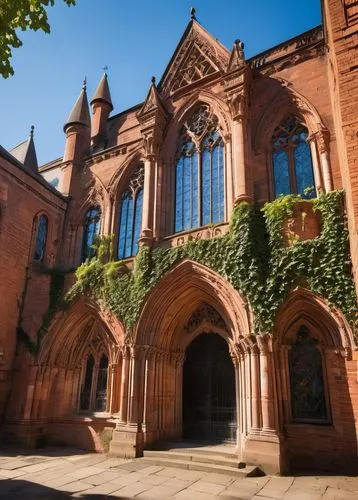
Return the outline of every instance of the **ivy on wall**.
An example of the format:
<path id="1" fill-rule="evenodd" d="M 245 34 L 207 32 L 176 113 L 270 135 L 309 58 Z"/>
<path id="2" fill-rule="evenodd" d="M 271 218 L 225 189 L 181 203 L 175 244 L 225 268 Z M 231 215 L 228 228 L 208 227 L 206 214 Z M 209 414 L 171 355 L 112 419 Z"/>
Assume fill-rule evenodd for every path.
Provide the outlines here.
<path id="1" fill-rule="evenodd" d="M 263 209 L 244 203 L 239 204 L 233 212 L 229 233 L 208 240 L 192 239 L 182 246 L 173 249 L 141 247 L 135 261 L 135 268 L 130 272 L 123 262 L 113 260 L 113 237 L 104 237 L 98 240 L 96 256 L 79 267 L 76 272 L 77 280 L 66 296 L 69 303 L 82 294 L 89 294 L 121 319 L 130 333 L 138 318 L 146 296 L 172 266 L 183 258 L 189 258 L 210 268 L 226 278 L 234 288 L 241 291 L 247 299 L 254 313 L 255 333 L 267 332 L 272 330 L 279 307 L 293 288 L 302 282 L 314 293 L 327 299 L 329 303 L 340 308 L 356 332 L 357 328 L 357 299 L 351 273 L 347 226 L 343 210 L 343 190 L 338 190 L 309 201 L 322 216 L 323 227 L 319 236 L 311 240 L 297 240 L 288 248 L 285 244 L 282 229 L 285 220 L 292 216 L 294 205 L 303 199 L 295 195 L 283 196 L 265 205 Z"/>

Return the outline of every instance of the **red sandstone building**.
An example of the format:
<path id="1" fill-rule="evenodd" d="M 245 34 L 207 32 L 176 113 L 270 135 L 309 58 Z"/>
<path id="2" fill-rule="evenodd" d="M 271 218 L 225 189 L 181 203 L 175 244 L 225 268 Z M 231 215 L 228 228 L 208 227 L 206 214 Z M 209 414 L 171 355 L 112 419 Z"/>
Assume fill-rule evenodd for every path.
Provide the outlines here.
<path id="1" fill-rule="evenodd" d="M 138 456 L 159 442 L 184 439 L 230 442 L 240 459 L 279 472 L 292 467 L 357 469 L 358 369 L 355 292 L 358 288 L 358 8 L 356 0 L 324 0 L 322 25 L 246 61 L 241 41 L 236 41 L 230 52 L 192 17 L 159 83 L 152 82 L 145 102 L 110 117 L 113 110 L 107 76 L 103 76 L 91 101 L 92 121 L 84 87 L 64 127 L 66 142 L 64 156 L 38 169 L 33 136 L 10 152 L 0 149 L 0 254 L 3 263 L 0 284 L 0 404 L 3 440 L 36 445 L 47 443 L 70 444 L 103 451 L 107 442 L 111 454 Z M 244 217 L 253 208 L 289 194 L 299 194 L 278 231 L 267 224 L 268 237 L 258 240 L 259 226 Z M 342 187 L 346 194 L 334 223 L 323 209 L 313 210 L 315 198 L 326 200 Z M 69 289 L 71 297 L 64 309 L 58 299 Z M 96 254 L 91 245 L 98 234 L 103 242 Z M 75 292 L 73 271 L 81 265 Z M 345 250 L 344 230 L 348 231 L 349 246 Z M 300 265 L 290 274 L 296 255 Z M 272 300 L 275 305 L 270 316 L 266 315 Z M 260 240 L 268 253 L 262 258 Z M 338 238 L 336 247 L 326 237 Z"/>

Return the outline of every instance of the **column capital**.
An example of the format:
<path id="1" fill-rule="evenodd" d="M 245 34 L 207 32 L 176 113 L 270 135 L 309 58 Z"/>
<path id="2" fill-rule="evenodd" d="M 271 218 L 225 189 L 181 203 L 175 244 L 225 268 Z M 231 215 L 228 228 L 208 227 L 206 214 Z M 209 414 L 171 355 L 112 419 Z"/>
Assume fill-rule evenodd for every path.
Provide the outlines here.
<path id="1" fill-rule="evenodd" d="M 328 129 L 324 129 L 322 128 L 316 132 L 312 135 L 312 139 L 314 139 L 317 145 L 318 150 L 320 154 L 329 152 L 330 142 L 330 133 Z"/>
<path id="2" fill-rule="evenodd" d="M 272 351 L 272 339 L 270 334 L 262 334 L 256 336 L 257 344 L 260 354 L 267 354 Z"/>

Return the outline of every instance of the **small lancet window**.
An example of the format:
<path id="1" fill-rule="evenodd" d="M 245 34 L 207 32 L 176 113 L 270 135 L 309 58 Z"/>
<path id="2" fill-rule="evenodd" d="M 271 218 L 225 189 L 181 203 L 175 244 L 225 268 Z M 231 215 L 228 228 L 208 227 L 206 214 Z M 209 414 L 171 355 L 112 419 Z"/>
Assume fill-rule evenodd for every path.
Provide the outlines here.
<path id="1" fill-rule="evenodd" d="M 101 213 L 99 209 L 93 207 L 88 210 L 86 217 L 84 231 L 82 249 L 82 262 L 94 256 L 95 251 L 93 247 L 94 242 L 97 235 L 99 234 L 100 228 Z"/>
<path id="2" fill-rule="evenodd" d="M 34 256 L 34 260 L 39 262 L 43 262 L 45 257 L 45 253 L 47 237 L 48 229 L 48 220 L 45 215 L 41 215 L 38 219 L 37 224 L 36 234 L 35 247 Z"/>
<path id="3" fill-rule="evenodd" d="M 106 355 L 102 355 L 101 360 L 99 365 L 97 383 L 95 405 L 95 411 L 106 411 L 107 397 L 107 391 L 108 369 L 108 359 Z"/>
<path id="4" fill-rule="evenodd" d="M 95 363 L 94 358 L 91 354 L 87 360 L 85 374 L 83 383 L 80 396 L 80 410 L 86 411 L 90 410 L 91 395 L 92 389 L 93 378 L 94 370 L 94 365 Z"/>
<path id="5" fill-rule="evenodd" d="M 224 181 L 225 177 L 224 150 L 224 144 L 218 129 L 218 121 L 216 116 L 212 114 L 207 106 L 201 105 L 184 124 L 180 137 L 175 174 L 175 218 L 174 225 L 175 233 L 204 225 L 213 224 L 224 221 L 225 215 L 225 198 Z"/>
<path id="6" fill-rule="evenodd" d="M 289 354 L 290 383 L 291 393 L 292 420 L 296 422 L 328 423 L 328 417 L 324 376 L 323 372 L 322 357 L 317 340 L 312 337 L 310 332 L 307 327 L 301 326 L 298 331 L 296 338 L 291 347 Z"/>
<path id="7" fill-rule="evenodd" d="M 136 255 L 138 251 L 138 242 L 140 235 L 142 219 L 143 196 L 144 176 L 144 169 L 142 165 L 137 170 L 134 175 L 130 178 L 128 188 L 122 195 L 121 199 L 120 214 L 119 241 L 118 242 L 118 258 L 122 259 Z"/>
<path id="8" fill-rule="evenodd" d="M 300 123 L 296 117 L 287 117 L 275 130 L 272 139 L 272 158 L 275 198 L 281 195 L 294 194 L 298 194 L 306 198 L 312 198 L 316 195 L 312 160 L 310 146 L 307 141 L 308 135 L 308 129 Z"/>

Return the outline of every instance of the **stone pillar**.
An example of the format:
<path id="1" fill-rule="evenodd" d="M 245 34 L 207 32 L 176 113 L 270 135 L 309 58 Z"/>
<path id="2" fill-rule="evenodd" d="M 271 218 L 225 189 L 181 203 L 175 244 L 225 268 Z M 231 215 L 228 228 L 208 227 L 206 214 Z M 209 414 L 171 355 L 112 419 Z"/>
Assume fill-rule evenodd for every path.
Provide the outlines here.
<path id="1" fill-rule="evenodd" d="M 316 192 L 317 196 L 324 192 L 324 184 L 323 184 L 321 172 L 316 143 L 314 137 L 313 137 L 309 139 L 313 168 L 315 182 Z"/>
<path id="2" fill-rule="evenodd" d="M 128 408 L 128 395 L 129 379 L 130 357 L 129 351 L 128 347 L 124 347 L 123 352 L 122 364 L 121 387 L 120 410 L 120 424 L 127 424 Z"/>
<path id="3" fill-rule="evenodd" d="M 320 130 L 315 136 L 317 146 L 319 154 L 322 171 L 323 181 L 326 193 L 332 191 L 333 187 L 331 172 L 329 156 L 329 132 L 326 130 Z"/>
<path id="4" fill-rule="evenodd" d="M 260 379 L 259 352 L 257 345 L 256 344 L 251 347 L 250 353 L 251 361 L 251 403 L 252 425 L 250 433 L 255 435 L 261 431 L 261 410 Z"/>
<path id="5" fill-rule="evenodd" d="M 226 168 L 225 172 L 226 178 L 226 220 L 230 220 L 232 213 L 234 201 L 233 182 L 233 169 L 232 146 L 232 138 L 231 134 L 227 134 L 224 138 L 225 144 L 225 164 Z"/>
<path id="6" fill-rule="evenodd" d="M 108 202 L 104 215 L 104 221 L 103 226 L 101 229 L 101 233 L 105 235 L 110 235 L 112 232 L 112 219 L 113 211 L 114 199 L 112 195 L 111 195 L 109 196 L 108 197 Z"/>
<path id="7" fill-rule="evenodd" d="M 144 186 L 143 199 L 142 220 L 142 224 L 140 242 L 143 244 L 151 244 L 153 239 L 154 210 L 155 196 L 155 177 L 156 157 L 152 154 L 148 154 L 145 160 L 144 167 Z"/>
<path id="8" fill-rule="evenodd" d="M 237 425 L 236 430 L 237 439 L 236 437 L 237 450 L 240 457 L 241 457 L 241 450 L 242 446 L 241 439 L 241 430 L 240 426 L 241 422 L 241 408 L 242 404 L 240 400 L 241 395 L 240 392 L 240 365 L 238 355 L 235 351 L 232 354 L 232 360 L 234 365 L 235 373 L 235 383 L 236 417 L 236 421 Z"/>
<path id="9" fill-rule="evenodd" d="M 252 201 L 252 195 L 249 183 L 248 166 L 246 160 L 246 144 L 245 144 L 247 132 L 247 122 L 246 117 L 242 114 L 240 114 L 235 117 L 233 124 L 233 132 L 232 134 L 234 157 L 233 165 L 234 169 L 234 187 L 235 203 L 243 201 Z"/>
<path id="10" fill-rule="evenodd" d="M 275 380 L 271 341 L 270 335 L 257 335 L 256 338 L 259 354 L 256 352 L 252 357 L 253 364 L 251 373 L 256 377 L 257 371 L 257 364 L 256 357 L 259 357 L 260 367 L 258 380 L 260 387 L 260 398 L 258 398 L 261 408 L 262 424 L 262 428 L 261 432 L 251 432 L 248 437 L 245 443 L 244 458 L 246 462 L 263 466 L 265 471 L 269 473 L 281 473 L 286 471 L 286 465 L 283 444 L 276 425 L 276 408 L 277 402 L 273 385 Z M 259 394 L 257 380 L 252 380 L 252 388 L 254 391 L 251 396 L 251 405 L 257 412 L 258 406 L 253 397 Z M 253 418 L 255 418 L 254 411 Z"/>

